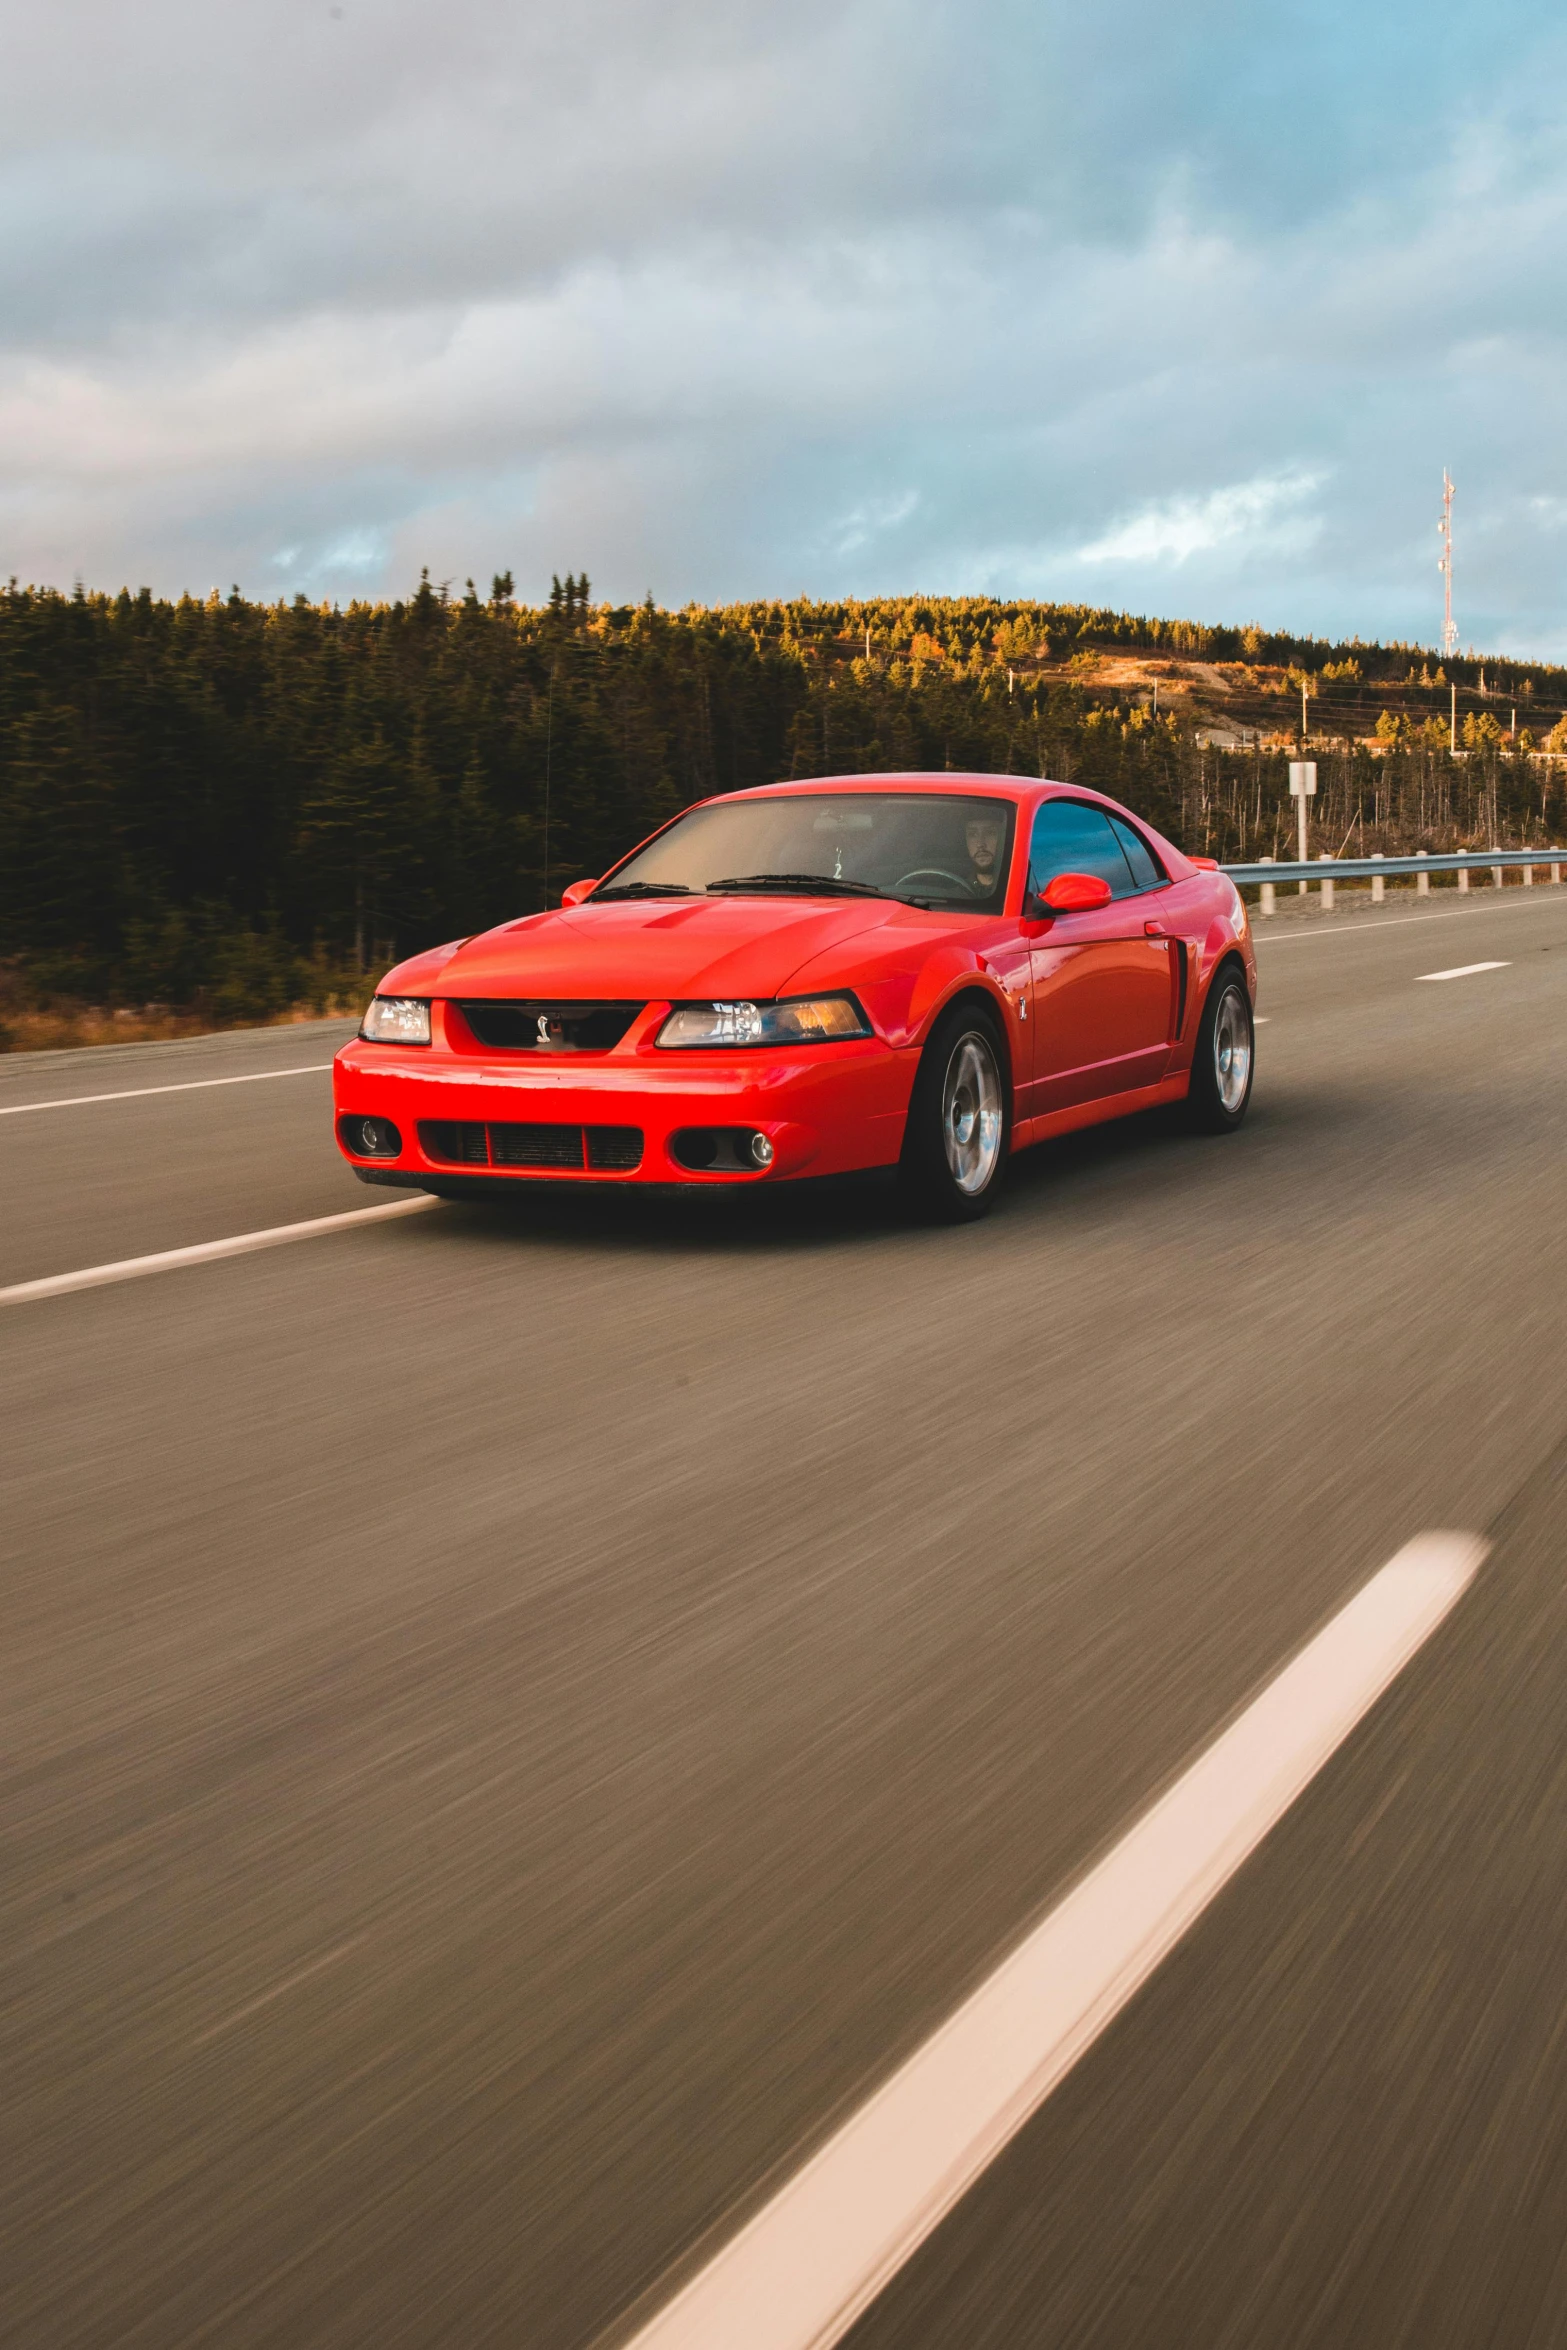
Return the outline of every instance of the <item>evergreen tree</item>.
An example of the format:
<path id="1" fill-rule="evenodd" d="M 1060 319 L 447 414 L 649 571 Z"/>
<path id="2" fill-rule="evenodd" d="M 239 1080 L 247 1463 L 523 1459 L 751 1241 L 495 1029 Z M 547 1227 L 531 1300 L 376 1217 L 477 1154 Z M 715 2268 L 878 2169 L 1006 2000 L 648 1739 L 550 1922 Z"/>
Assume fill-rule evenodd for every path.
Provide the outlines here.
<path id="1" fill-rule="evenodd" d="M 595 609 L 586 571 L 554 577 L 544 608 L 518 605 L 510 571 L 454 599 L 425 572 L 409 600 L 332 606 L 219 599 L 0 590 L 0 963 L 28 985 L 90 997 L 267 1005 L 324 961 L 361 965 L 537 908 L 543 901 L 546 778 L 551 890 L 608 864 L 693 798 L 809 773 L 961 768 L 1052 775 L 1107 791 L 1196 851 L 1240 856 L 1289 844 L 1286 747 L 1227 756 L 1205 747 L 1189 719 L 1116 681 L 1118 660 L 1215 662 L 1281 734 L 1299 719 L 1286 671 L 1313 688 L 1312 731 L 1346 747 L 1318 748 L 1322 845 L 1443 845 L 1504 830 L 1546 841 L 1566 822 L 1559 767 L 1505 741 L 1474 662 L 1453 663 L 1469 756 L 1448 758 L 1448 691 L 1411 647 L 1347 647 L 1021 600 L 903 598 L 662 611 L 651 602 Z M 1550 752 L 1567 755 L 1567 674 L 1517 663 L 1506 674 Z"/>

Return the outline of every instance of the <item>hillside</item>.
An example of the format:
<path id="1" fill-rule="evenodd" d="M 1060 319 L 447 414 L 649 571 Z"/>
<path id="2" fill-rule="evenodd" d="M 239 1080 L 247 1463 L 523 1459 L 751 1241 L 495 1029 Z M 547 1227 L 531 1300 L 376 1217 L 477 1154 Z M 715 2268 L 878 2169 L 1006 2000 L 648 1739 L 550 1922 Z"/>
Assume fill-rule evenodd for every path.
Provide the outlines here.
<path id="1" fill-rule="evenodd" d="M 1505 736 L 1529 734 L 1531 748 L 1567 716 L 1567 667 L 1469 654 L 1444 662 L 1431 648 L 1308 639 L 1268 633 L 1254 626 L 1228 627 L 1126 614 L 1100 607 L 975 599 L 911 599 L 821 605 L 743 605 L 722 614 L 766 637 L 791 635 L 842 663 L 864 653 L 868 629 L 872 657 L 943 663 L 953 674 L 1000 664 L 1019 678 L 1079 689 L 1088 706 L 1160 707 L 1221 738 L 1272 748 L 1299 747 L 1301 687 L 1305 685 L 1312 738 L 1385 747 L 1376 732 L 1385 712 L 1399 723 L 1395 741 L 1440 718 L 1446 738 L 1455 687 L 1459 719 L 1490 717 Z"/>

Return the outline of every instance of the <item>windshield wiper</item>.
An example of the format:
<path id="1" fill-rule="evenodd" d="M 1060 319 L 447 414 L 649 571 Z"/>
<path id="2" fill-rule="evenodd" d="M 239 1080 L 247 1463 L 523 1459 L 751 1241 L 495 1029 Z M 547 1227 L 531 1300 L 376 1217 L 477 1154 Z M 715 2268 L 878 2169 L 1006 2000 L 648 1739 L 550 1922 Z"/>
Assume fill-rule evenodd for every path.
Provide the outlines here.
<path id="1" fill-rule="evenodd" d="M 638 881 L 621 885 L 614 885 L 596 890 L 591 894 L 594 902 L 620 898 L 688 896 L 694 894 L 687 885 L 670 882 L 663 883 Z"/>
<path id="2" fill-rule="evenodd" d="M 775 890 L 796 894 L 848 895 L 887 898 L 893 894 L 871 884 L 837 877 L 803 873 L 781 872 L 728 877 L 708 882 L 708 893 L 730 891 Z"/>

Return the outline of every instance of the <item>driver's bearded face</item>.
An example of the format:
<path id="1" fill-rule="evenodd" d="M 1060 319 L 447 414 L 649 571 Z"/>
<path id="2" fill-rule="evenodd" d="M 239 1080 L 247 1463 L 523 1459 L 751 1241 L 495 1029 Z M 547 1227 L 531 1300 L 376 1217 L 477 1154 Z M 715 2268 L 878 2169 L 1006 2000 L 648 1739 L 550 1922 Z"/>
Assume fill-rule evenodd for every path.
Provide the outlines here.
<path id="1" fill-rule="evenodd" d="M 1000 827 L 994 821 L 970 821 L 966 827 L 966 844 L 968 853 L 975 870 L 975 882 L 986 890 L 993 888 L 997 877 L 996 864 L 1000 842 Z"/>

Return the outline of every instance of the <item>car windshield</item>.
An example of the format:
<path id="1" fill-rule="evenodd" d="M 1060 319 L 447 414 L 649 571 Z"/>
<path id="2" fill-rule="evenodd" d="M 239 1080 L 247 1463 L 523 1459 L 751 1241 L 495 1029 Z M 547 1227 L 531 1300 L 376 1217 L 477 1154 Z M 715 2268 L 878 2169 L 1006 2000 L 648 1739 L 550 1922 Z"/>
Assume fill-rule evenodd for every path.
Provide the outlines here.
<path id="1" fill-rule="evenodd" d="M 1015 811 L 1011 801 L 974 795 L 861 791 L 840 796 L 813 793 L 730 801 L 699 807 L 677 821 L 592 893 L 596 897 L 702 894 L 883 895 L 925 905 L 979 912 L 1000 911 L 1009 871 Z"/>

